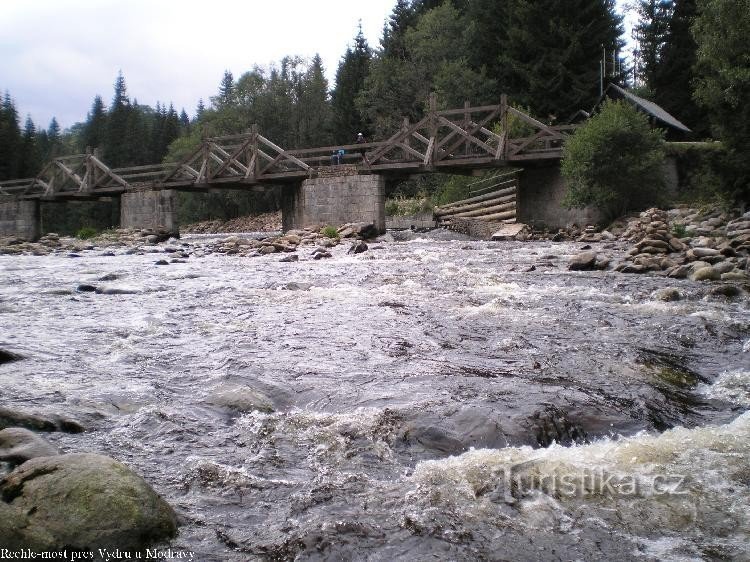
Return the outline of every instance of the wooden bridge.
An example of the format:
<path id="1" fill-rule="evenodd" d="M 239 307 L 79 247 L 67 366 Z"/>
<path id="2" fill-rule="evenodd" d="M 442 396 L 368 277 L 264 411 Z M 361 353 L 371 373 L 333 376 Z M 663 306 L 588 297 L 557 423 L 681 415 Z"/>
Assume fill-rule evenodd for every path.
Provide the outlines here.
<path id="1" fill-rule="evenodd" d="M 256 125 L 244 134 L 207 138 L 188 157 L 177 163 L 166 163 L 111 169 L 94 153 L 60 157 L 48 163 L 36 177 L 0 182 L 0 194 L 26 200 L 95 199 L 129 192 L 168 189 L 191 191 L 214 189 L 243 189 L 315 178 L 323 170 L 330 170 L 332 153 L 341 149 L 345 150 L 344 163 L 357 163 L 360 173 L 401 175 L 431 172 L 462 173 L 475 169 L 505 166 L 510 163 L 561 158 L 564 139 L 571 133 L 573 126 L 549 126 L 509 105 L 504 95 L 499 105 L 472 107 L 467 103 L 460 109 L 437 110 L 436 100 L 432 95 L 428 113 L 421 121 L 412 124 L 405 120 L 401 128 L 386 140 L 361 144 L 289 150 L 282 148 L 260 134 Z M 522 121 L 531 134 L 516 139 L 508 133 L 510 120 Z"/>

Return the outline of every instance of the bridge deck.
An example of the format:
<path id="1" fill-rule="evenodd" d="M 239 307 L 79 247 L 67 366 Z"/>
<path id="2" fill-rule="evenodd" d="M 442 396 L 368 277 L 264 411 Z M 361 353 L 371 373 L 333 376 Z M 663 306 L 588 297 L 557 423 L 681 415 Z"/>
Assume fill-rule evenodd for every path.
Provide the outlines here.
<path id="1" fill-rule="evenodd" d="M 193 191 L 220 189 L 261 189 L 265 186 L 300 181 L 332 170 L 332 153 L 344 150 L 343 164 L 356 164 L 359 173 L 392 174 L 410 174 L 434 172 L 459 172 L 482 168 L 501 167 L 516 162 L 540 161 L 560 158 L 565 138 L 573 131 L 574 126 L 549 126 L 510 106 L 504 95 L 499 105 L 454 109 L 437 111 L 434 96 L 430 100 L 430 112 L 414 125 L 405 120 L 401 128 L 386 140 L 361 144 L 285 150 L 261 135 L 255 125 L 248 133 L 204 139 L 196 149 L 182 161 L 112 169 L 92 154 L 68 156 L 50 161 L 36 177 L 0 182 L 0 195 L 49 201 L 87 199 L 115 196 L 127 191 L 170 189 Z M 532 133 L 516 138 L 508 135 L 510 117 L 523 122 Z"/>

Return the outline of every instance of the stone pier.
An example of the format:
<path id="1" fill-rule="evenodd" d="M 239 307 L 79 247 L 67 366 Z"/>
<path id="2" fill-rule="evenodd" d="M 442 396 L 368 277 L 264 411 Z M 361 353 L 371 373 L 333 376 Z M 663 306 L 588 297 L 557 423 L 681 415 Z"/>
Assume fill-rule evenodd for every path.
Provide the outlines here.
<path id="1" fill-rule="evenodd" d="M 355 222 L 365 222 L 374 224 L 380 232 L 385 232 L 385 179 L 378 175 L 357 175 L 328 176 L 305 180 L 300 184 L 284 188 L 282 219 L 284 231 L 321 224 L 335 226 Z"/>
<path id="2" fill-rule="evenodd" d="M 174 235 L 179 235 L 179 228 L 177 214 L 177 201 L 176 190 L 161 190 L 159 191 L 134 191 L 123 193 L 121 197 L 120 208 L 120 227 L 130 229 L 151 229 L 156 230 L 163 229 Z"/>
<path id="3" fill-rule="evenodd" d="M 40 205 L 38 201 L 32 200 L 21 200 L 10 198 L 0 198 L 0 237 L 13 237 L 29 241 L 35 241 L 41 236 L 40 209 Z"/>
<path id="4" fill-rule="evenodd" d="M 517 198 L 517 222 L 528 224 L 535 228 L 540 229 L 545 227 L 551 230 L 563 228 L 576 224 L 583 227 L 596 224 L 602 220 L 602 215 L 595 207 L 588 207 L 581 209 L 574 208 L 568 209 L 563 206 L 563 200 L 566 193 L 566 186 L 561 174 L 559 163 L 555 165 L 525 168 L 520 176 L 520 183 Z"/>

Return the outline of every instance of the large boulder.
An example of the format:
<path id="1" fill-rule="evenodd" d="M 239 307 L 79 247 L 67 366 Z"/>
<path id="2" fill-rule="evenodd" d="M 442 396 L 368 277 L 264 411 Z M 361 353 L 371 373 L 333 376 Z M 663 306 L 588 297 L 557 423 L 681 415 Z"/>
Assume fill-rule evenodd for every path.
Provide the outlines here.
<path id="1" fill-rule="evenodd" d="M 0 494 L 4 503 L 0 512 L 0 518 L 8 519 L 8 525 L 0 527 L 0 543 L 13 542 L 20 532 L 25 547 L 38 550 L 49 549 L 95 550 L 99 548 L 118 548 L 122 551 L 137 551 L 175 536 L 177 529 L 176 516 L 172 509 L 144 480 L 122 464 L 110 458 L 94 454 L 70 454 L 58 456 L 35 458 L 18 467 L 0 482 Z"/>
<path id="2" fill-rule="evenodd" d="M 37 431 L 46 431 L 48 432 L 61 431 L 69 433 L 79 433 L 85 431 L 82 425 L 74 420 L 68 419 L 57 415 L 45 416 L 12 410 L 8 408 L 0 407 L 0 430 L 10 427 L 22 427 Z"/>

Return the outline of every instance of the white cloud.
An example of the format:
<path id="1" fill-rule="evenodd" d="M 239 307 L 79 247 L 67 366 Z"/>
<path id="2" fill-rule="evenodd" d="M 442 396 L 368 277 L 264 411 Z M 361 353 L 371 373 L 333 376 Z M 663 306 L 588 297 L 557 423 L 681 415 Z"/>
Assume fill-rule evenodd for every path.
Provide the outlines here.
<path id="1" fill-rule="evenodd" d="M 112 85 L 119 70 L 124 72 L 130 96 L 152 106 L 158 100 L 192 112 L 199 98 L 206 100 L 215 93 L 224 70 L 228 69 L 238 76 L 256 64 L 265 65 L 280 60 L 284 55 L 322 56 L 328 77 L 332 81 L 340 58 L 353 39 L 360 18 L 369 42 L 375 47 L 395 0 L 326 0 L 306 1 L 278 0 L 274 2 L 211 0 L 122 1 L 106 0 L 3 0 L 0 24 L 0 90 L 10 90 L 23 117 L 29 112 L 38 126 L 45 126 L 54 114 L 64 127 L 84 119 L 95 95 L 101 95 L 107 104 L 112 95 Z"/>

